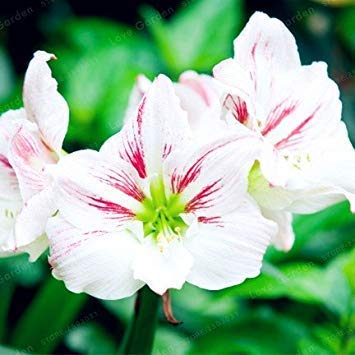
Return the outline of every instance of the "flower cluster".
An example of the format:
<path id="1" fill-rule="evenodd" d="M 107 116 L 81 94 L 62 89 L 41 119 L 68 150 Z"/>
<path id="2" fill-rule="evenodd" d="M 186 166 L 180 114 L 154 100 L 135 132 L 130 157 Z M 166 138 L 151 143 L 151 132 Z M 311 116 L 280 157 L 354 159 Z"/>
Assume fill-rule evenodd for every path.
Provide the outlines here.
<path id="1" fill-rule="evenodd" d="M 4 113 L 0 120 L 0 255 L 5 256 L 27 251 L 33 261 L 50 245 L 49 261 L 55 277 L 64 281 L 68 289 L 74 292 L 84 292 L 103 299 L 117 299 L 130 296 L 146 284 L 155 292 L 162 295 L 171 288 L 181 288 L 185 281 L 206 289 L 214 290 L 233 286 L 259 274 L 264 253 L 270 244 L 287 251 L 293 245 L 292 213 L 312 213 L 345 199 L 355 208 L 355 154 L 341 118 L 341 105 L 337 85 L 328 77 L 326 63 L 320 62 L 302 67 L 294 37 L 281 22 L 262 13 L 255 13 L 234 43 L 235 56 L 216 65 L 211 76 L 186 71 L 175 84 L 163 74 L 151 81 L 140 75 L 132 92 L 123 129 L 105 142 L 99 151 L 85 150 L 63 155 L 62 145 L 68 124 L 69 111 L 46 62 L 55 56 L 42 52 L 36 52 L 26 74 L 23 93 L 24 109 Z"/>

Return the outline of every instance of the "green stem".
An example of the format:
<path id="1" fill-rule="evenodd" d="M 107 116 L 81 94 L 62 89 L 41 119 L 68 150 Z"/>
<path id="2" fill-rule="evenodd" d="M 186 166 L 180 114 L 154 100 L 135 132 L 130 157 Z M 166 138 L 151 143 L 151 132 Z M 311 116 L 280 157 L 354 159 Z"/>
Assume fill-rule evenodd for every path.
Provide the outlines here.
<path id="1" fill-rule="evenodd" d="M 122 354 L 151 354 L 152 350 L 155 332 L 157 324 L 158 314 L 158 308 L 160 296 L 151 291 L 148 286 L 146 286 L 138 291 L 133 319 L 125 335 L 122 346 L 119 353 Z"/>

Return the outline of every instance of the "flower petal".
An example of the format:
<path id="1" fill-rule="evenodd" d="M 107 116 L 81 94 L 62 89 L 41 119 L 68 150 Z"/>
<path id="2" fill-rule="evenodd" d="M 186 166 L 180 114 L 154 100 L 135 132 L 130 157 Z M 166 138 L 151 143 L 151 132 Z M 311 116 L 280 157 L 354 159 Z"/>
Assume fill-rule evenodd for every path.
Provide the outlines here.
<path id="1" fill-rule="evenodd" d="M 9 144 L 13 136 L 17 132 L 19 124 L 24 124 L 26 119 L 26 111 L 22 108 L 17 110 L 10 110 L 0 116 L 0 154 L 7 156 L 8 152 Z"/>
<path id="2" fill-rule="evenodd" d="M 241 201 L 239 208 L 232 213 L 219 218 L 202 220 L 198 224 L 198 228 L 192 228 L 184 241 L 184 245 L 194 258 L 194 263 L 191 271 L 187 278 L 188 282 L 200 287 L 212 290 L 221 289 L 242 283 L 247 278 L 255 277 L 260 273 L 260 269 L 262 265 L 262 258 L 271 239 L 276 233 L 276 227 L 274 223 L 263 218 L 256 204 L 247 197 Z"/>
<path id="3" fill-rule="evenodd" d="M 47 164 L 52 164 L 56 163 L 56 159 L 42 142 L 37 132 L 32 132 L 23 126 L 22 125 L 14 136 L 11 142 L 9 150 L 9 160 L 16 174 L 21 192 L 22 198 L 26 201 L 34 195 L 47 187 L 51 182 L 50 176 L 45 171 Z"/>
<path id="4" fill-rule="evenodd" d="M 271 18 L 266 14 L 259 12 L 255 12 L 250 18 L 243 30 L 234 41 L 234 58 L 242 67 L 248 71 L 256 86 L 256 91 L 262 90 L 267 87 L 271 87 L 274 77 L 281 72 L 285 72 L 300 67 L 300 60 L 295 40 L 292 34 L 282 22 L 275 18 Z"/>
<path id="5" fill-rule="evenodd" d="M 135 115 L 137 108 L 139 105 L 142 99 L 149 89 L 152 83 L 147 77 L 142 74 L 141 74 L 137 76 L 135 84 L 132 90 L 131 91 L 127 108 L 124 117 L 125 117 L 123 122 L 126 123 L 129 119 L 130 121 L 131 117 Z"/>
<path id="6" fill-rule="evenodd" d="M 250 123 L 248 124 L 254 128 L 264 124 L 264 120 L 268 110 L 269 104 L 272 100 L 277 89 L 278 77 L 283 74 L 296 69 L 301 65 L 295 40 L 293 36 L 282 22 L 275 18 L 271 18 L 265 14 L 260 12 L 255 12 L 243 30 L 234 42 L 234 59 L 228 59 L 218 64 L 213 70 L 215 78 L 225 85 L 227 97 L 230 97 L 229 104 L 231 99 L 236 103 L 232 106 L 235 116 L 239 116 L 238 111 L 243 112 L 242 121 L 247 122 L 245 113 L 248 112 Z"/>
<path id="7" fill-rule="evenodd" d="M 62 158 L 59 162 L 57 166 L 53 167 L 52 172 L 56 182 L 55 187 L 55 195 L 57 206 L 64 218 L 77 227 L 85 229 L 90 228 L 97 230 L 115 230 L 135 217 L 135 211 L 140 210 L 144 195 L 139 186 L 140 181 L 137 173 L 129 164 L 122 160 L 118 160 L 113 163 L 104 159 L 102 155 L 95 151 L 86 150 L 73 153 Z"/>
<path id="8" fill-rule="evenodd" d="M 319 150 L 318 140 L 334 131 L 340 121 L 341 115 L 341 103 L 339 99 L 339 91 L 336 84 L 328 77 L 325 63 L 319 62 L 308 66 L 304 66 L 286 75 L 280 79 L 278 90 L 271 101 L 270 111 L 267 116 L 265 125 L 261 133 L 280 150 L 284 151 L 286 156 L 287 152 L 299 151 L 305 151 L 311 153 L 315 150 Z"/>
<path id="9" fill-rule="evenodd" d="M 186 213 L 192 212 L 205 215 L 216 212 L 210 212 L 217 210 L 220 215 L 232 211 L 238 204 L 241 196 L 245 195 L 247 190 L 249 172 L 259 152 L 257 143 L 255 144 L 256 139 L 253 135 L 245 134 L 236 135 L 232 134 L 216 141 L 203 146 L 198 149 L 189 147 L 183 151 L 171 155 L 164 165 L 165 185 L 169 187 L 168 194 L 180 194 L 182 199 L 186 204 Z"/>
<path id="10" fill-rule="evenodd" d="M 101 148 L 101 152 L 106 155 L 108 159 L 117 159 L 122 158 L 132 165 L 136 170 L 141 178 L 144 178 L 151 174 L 160 173 L 163 160 L 167 157 L 174 148 L 184 145 L 188 135 L 188 124 L 186 113 L 181 109 L 178 97 L 176 96 L 172 82 L 163 75 L 159 75 L 150 86 L 149 90 L 142 100 L 134 116 L 127 122 L 122 131 L 109 139 Z"/>
<path id="11" fill-rule="evenodd" d="M 13 255 L 17 250 L 17 244 L 14 231 L 16 217 L 22 206 L 22 200 L 6 200 L 0 199 L 0 256 L 6 256 Z"/>
<path id="12" fill-rule="evenodd" d="M 276 223 L 278 227 L 278 233 L 273 240 L 273 244 L 280 250 L 288 251 L 291 249 L 295 239 L 295 237 L 292 225 L 292 214 L 288 212 L 284 211 L 274 211 L 267 209 L 262 209 L 262 213 L 264 217 Z"/>
<path id="13" fill-rule="evenodd" d="M 57 153 L 60 154 L 64 138 L 67 131 L 69 119 L 69 111 L 67 103 L 57 90 L 57 81 L 51 76 L 51 71 L 47 63 L 50 59 L 55 59 L 55 55 L 41 51 L 37 51 L 30 63 L 26 73 L 23 90 L 23 94 L 24 104 L 28 119 L 38 125 L 41 134 L 47 145 Z"/>
<path id="14" fill-rule="evenodd" d="M 67 288 L 71 291 L 77 293 L 84 292 L 98 298 L 112 300 L 131 296 L 133 294 L 145 284 L 133 278 L 133 271 L 131 265 L 140 245 L 133 235 L 129 232 L 123 230 L 119 232 L 107 233 L 100 231 L 84 231 L 76 228 L 67 222 L 59 215 L 49 220 L 47 229 L 50 245 L 50 253 L 49 261 L 53 268 L 53 276 L 58 279 L 64 281 Z"/>
<path id="15" fill-rule="evenodd" d="M 144 243 L 137 254 L 133 264 L 134 274 L 134 278 L 145 282 L 155 292 L 161 295 L 165 293 L 169 288 L 181 289 L 186 280 L 186 277 L 190 270 L 193 263 L 193 260 L 190 254 L 185 249 L 180 241 L 172 241 L 162 253 L 157 247 L 156 242 L 150 237 L 144 238 Z"/>
<path id="16" fill-rule="evenodd" d="M 31 261 L 34 261 L 48 245 L 46 238 L 42 237 L 45 232 L 46 225 L 49 218 L 55 213 L 56 209 L 54 201 L 53 192 L 51 187 L 49 187 L 35 195 L 26 202 L 25 203 L 16 219 L 15 229 L 17 245 L 23 251 L 30 253 L 31 257 Z M 34 242 L 38 239 L 37 243 Z"/>

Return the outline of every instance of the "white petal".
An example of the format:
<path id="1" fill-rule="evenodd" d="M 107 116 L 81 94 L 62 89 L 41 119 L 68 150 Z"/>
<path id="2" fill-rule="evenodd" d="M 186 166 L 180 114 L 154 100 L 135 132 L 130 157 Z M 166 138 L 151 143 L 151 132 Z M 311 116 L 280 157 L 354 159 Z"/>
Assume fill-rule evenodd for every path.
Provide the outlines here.
<path id="1" fill-rule="evenodd" d="M 219 214 L 224 214 L 233 210 L 240 202 L 240 197 L 246 193 L 247 189 L 249 172 L 259 152 L 254 135 L 240 135 L 231 135 L 227 136 L 223 139 L 213 142 L 198 149 L 189 147 L 183 151 L 171 155 L 164 166 L 165 184 L 168 188 L 167 194 L 181 194 L 181 197 L 186 204 L 186 212 L 193 212 L 199 214 L 217 213 L 212 211 L 218 211 Z"/>
<path id="2" fill-rule="evenodd" d="M 242 100 L 245 104 L 249 113 L 252 126 L 256 128 L 261 124 L 264 124 L 265 115 L 267 114 L 270 103 L 274 97 L 277 90 L 278 77 L 283 74 L 300 67 L 300 61 L 295 40 L 284 24 L 277 19 L 268 17 L 265 13 L 256 12 L 251 18 L 243 30 L 234 42 L 234 49 L 235 53 L 234 60 L 230 59 L 223 61 L 214 68 L 214 76 L 226 86 L 226 94 L 231 96 L 235 102 Z"/>
<path id="3" fill-rule="evenodd" d="M 136 78 L 136 82 L 130 94 L 128 105 L 125 114 L 124 123 L 131 119 L 131 118 L 135 113 L 143 97 L 147 92 L 149 89 L 151 85 L 151 81 L 146 77 L 142 74 L 141 74 Z"/>
<path id="4" fill-rule="evenodd" d="M 276 233 L 276 227 L 274 223 L 267 220 L 262 217 L 255 203 L 249 199 L 243 199 L 239 207 L 234 213 L 219 217 L 201 220 L 198 227 L 194 232 L 188 233 L 184 242 L 186 249 L 190 252 L 194 259 L 194 264 L 190 273 L 187 278 L 188 282 L 200 287 L 212 290 L 221 289 L 242 283 L 247 278 L 255 277 L 260 273 L 260 269 L 262 265 L 262 258 L 271 239 Z"/>
<path id="5" fill-rule="evenodd" d="M 15 110 L 10 110 L 1 115 L 0 120 L 0 154 L 7 156 L 8 152 L 8 147 L 11 140 L 13 136 L 16 132 L 20 124 L 24 124 L 26 117 L 26 111 L 22 108 Z"/>
<path id="6" fill-rule="evenodd" d="M 139 186 L 139 178 L 137 173 L 129 164 L 122 160 L 116 160 L 112 162 L 105 160 L 101 154 L 95 151 L 86 150 L 73 153 L 66 156 L 61 159 L 56 167 L 51 170 L 56 182 L 55 187 L 55 197 L 58 208 L 63 216 L 71 223 L 79 228 L 87 229 L 88 228 L 103 230 L 115 230 L 135 217 L 135 211 L 140 210 L 144 195 Z"/>
<path id="7" fill-rule="evenodd" d="M 28 119 L 37 124 L 41 134 L 47 145 L 56 152 L 60 154 L 64 138 L 67 131 L 69 119 L 69 111 L 67 103 L 57 90 L 57 81 L 51 76 L 51 71 L 47 63 L 50 59 L 55 59 L 55 55 L 41 51 L 37 51 L 30 63 L 26 73 L 23 90 L 23 94 L 24 104 Z"/>
<path id="8" fill-rule="evenodd" d="M 17 217 L 15 226 L 16 240 L 22 251 L 27 251 L 27 245 L 29 245 L 28 251 L 33 254 L 40 255 L 36 248 L 36 243 L 34 246 L 33 242 L 40 238 L 45 232 L 46 225 L 49 218 L 55 213 L 56 209 L 54 201 L 52 188 L 49 187 L 35 195 L 25 203 L 21 211 Z M 43 250 L 42 243 L 38 243 L 38 248 Z M 45 237 L 40 239 L 44 242 Z"/>
<path id="9" fill-rule="evenodd" d="M 292 225 L 292 214 L 288 212 L 284 211 L 274 211 L 267 209 L 262 209 L 263 216 L 268 219 L 273 221 L 277 224 L 278 228 L 278 233 L 273 240 L 273 244 L 279 249 L 286 251 L 289 251 L 292 247 L 295 237 Z"/>
<path id="10" fill-rule="evenodd" d="M 131 296 L 133 294 L 145 284 L 133 278 L 132 262 L 136 255 L 140 245 L 133 235 L 127 231 L 122 231 L 114 233 L 107 233 L 98 231 L 94 232 L 87 232 L 77 229 L 67 222 L 60 216 L 56 216 L 48 222 L 47 232 L 50 244 L 50 256 L 49 261 L 53 268 L 53 276 L 60 280 L 64 281 L 67 288 L 71 291 L 77 293 L 84 292 L 98 298 L 113 300 Z"/>
<path id="11" fill-rule="evenodd" d="M 273 79 L 278 73 L 294 69 L 301 65 L 295 40 L 292 34 L 282 22 L 275 18 L 271 18 L 265 14 L 260 12 L 255 12 L 250 18 L 244 29 L 234 41 L 234 58 L 243 68 L 247 69 L 255 81 L 263 79 L 268 83 L 257 83 L 257 85 L 269 86 Z"/>
<path id="12" fill-rule="evenodd" d="M 150 86 L 149 90 L 142 100 L 134 115 L 127 122 L 121 132 L 109 139 L 101 148 L 101 152 L 106 155 L 108 159 L 117 159 L 122 158 L 132 165 L 136 170 L 141 178 L 144 178 L 151 174 L 160 173 L 163 160 L 169 155 L 171 151 L 177 147 L 184 145 L 188 135 L 188 124 L 186 112 L 181 109 L 179 100 L 174 91 L 173 83 L 163 75 L 159 75 Z"/>
<path id="13" fill-rule="evenodd" d="M 16 217 L 22 206 L 22 200 L 6 200 L 0 199 L 0 256 L 5 256 L 12 255 L 16 253 L 18 248 L 14 233 L 15 223 Z"/>
<path id="14" fill-rule="evenodd" d="M 161 295 L 171 288 L 180 289 L 184 283 L 193 263 L 193 260 L 190 254 L 185 249 L 180 241 L 173 241 L 161 252 L 157 246 L 155 241 L 150 237 L 145 237 L 144 243 L 136 256 L 133 264 L 134 274 L 134 278 L 145 282 L 155 292 Z"/>
<path id="15" fill-rule="evenodd" d="M 9 160 L 15 172 L 19 182 L 22 198 L 26 201 L 34 195 L 49 186 L 51 181 L 50 176 L 45 172 L 46 165 L 56 163 L 56 159 L 42 142 L 37 132 L 32 132 L 22 125 L 11 141 L 9 151 Z"/>
<path id="16" fill-rule="evenodd" d="M 339 123 L 341 116 L 341 103 L 339 99 L 339 91 L 336 84 L 328 77 L 325 63 L 314 63 L 309 66 L 304 66 L 292 72 L 285 75 L 279 83 L 278 90 L 271 101 L 270 110 L 265 121 L 265 125 L 262 129 L 261 133 L 280 150 L 287 156 L 295 152 L 312 153 L 319 148 L 318 140 L 326 136 L 331 136 Z"/>

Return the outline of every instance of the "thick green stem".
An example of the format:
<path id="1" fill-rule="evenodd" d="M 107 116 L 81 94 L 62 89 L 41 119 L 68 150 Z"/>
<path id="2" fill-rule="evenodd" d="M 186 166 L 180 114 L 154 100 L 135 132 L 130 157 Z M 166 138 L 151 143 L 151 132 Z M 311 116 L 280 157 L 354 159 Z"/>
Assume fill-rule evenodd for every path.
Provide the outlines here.
<path id="1" fill-rule="evenodd" d="M 124 338 L 122 346 L 119 353 L 122 354 L 151 354 L 152 350 L 155 332 L 157 324 L 158 314 L 158 308 L 160 296 L 151 291 L 147 285 L 138 292 L 134 315 L 130 325 Z"/>

